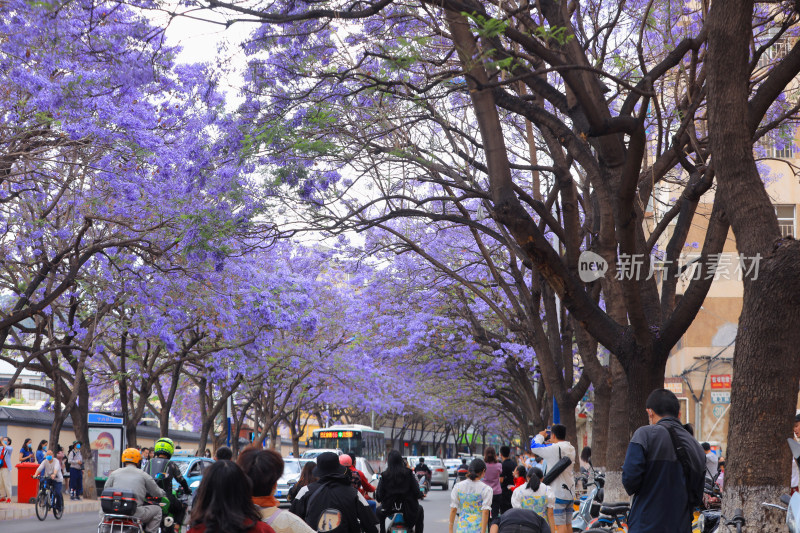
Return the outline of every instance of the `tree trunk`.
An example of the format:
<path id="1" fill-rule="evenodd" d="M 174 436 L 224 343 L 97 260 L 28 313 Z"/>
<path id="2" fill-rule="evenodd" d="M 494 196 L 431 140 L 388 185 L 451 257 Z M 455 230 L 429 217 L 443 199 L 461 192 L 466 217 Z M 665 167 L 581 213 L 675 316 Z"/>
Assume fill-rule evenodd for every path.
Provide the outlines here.
<path id="1" fill-rule="evenodd" d="M 738 252 L 759 271 L 744 276 L 743 310 L 739 322 L 733 362 L 733 377 L 723 513 L 728 514 L 737 506 L 743 509 L 748 524 L 757 524 L 760 532 L 785 531 L 784 514 L 765 510 L 761 502 L 777 502 L 780 494 L 787 491 L 791 462 L 784 438 L 790 435 L 797 398 L 800 362 L 795 351 L 800 344 L 800 242 L 781 238 L 775 212 L 755 164 L 752 145 L 753 131 L 762 117 L 749 115 L 749 48 L 752 37 L 753 0 L 731 0 L 712 3 L 709 19 L 708 71 L 709 93 L 709 127 L 713 159 L 718 181 L 717 201 L 721 201 L 736 239 Z M 761 256 L 760 264 L 751 262 L 757 255 Z"/>
<path id="2" fill-rule="evenodd" d="M 591 443 L 592 453 L 592 463 L 595 468 L 603 468 L 606 466 L 608 445 L 610 416 L 611 399 L 612 391 L 610 385 L 606 384 L 595 385 L 594 392 L 594 403 L 592 427 L 592 439 Z"/>
<path id="3" fill-rule="evenodd" d="M 275 450 L 279 450 L 281 446 L 277 421 L 274 421 L 270 429 L 270 448 Z"/>
<path id="4" fill-rule="evenodd" d="M 74 431 L 77 440 L 83 444 L 82 450 L 83 462 L 83 496 L 87 499 L 97 499 L 97 494 L 95 480 L 96 476 L 89 434 L 88 421 L 88 414 L 89 394 L 86 382 L 82 380 L 78 394 L 78 399 L 71 410 L 71 417 L 73 424 Z"/>
<path id="5" fill-rule="evenodd" d="M 629 363 L 625 369 L 626 373 L 627 394 L 628 428 L 626 434 L 627 440 L 631 437 L 634 431 L 641 427 L 649 424 L 645 408 L 646 401 L 651 392 L 664 387 L 664 379 L 666 368 L 666 358 L 651 354 L 639 353 L 629 358 Z"/>
<path id="6" fill-rule="evenodd" d="M 125 439 L 126 447 L 135 447 L 137 443 L 136 427 L 137 421 L 131 420 L 128 390 L 126 362 L 127 357 L 127 331 L 124 331 L 121 336 L 120 345 L 120 360 L 119 371 L 117 379 L 121 413 L 125 426 Z"/>
<path id="7" fill-rule="evenodd" d="M 54 448 L 56 443 L 58 443 L 61 431 L 62 431 L 64 422 L 67 415 L 60 415 L 54 417 L 53 423 L 50 430 L 48 443 L 52 443 L 49 445 Z M 58 398 L 53 401 L 58 401 Z"/>
<path id="8" fill-rule="evenodd" d="M 606 476 L 605 495 L 606 501 L 627 501 L 629 497 L 622 486 L 621 473 L 630 436 L 629 435 L 627 381 L 624 370 L 616 357 L 611 355 L 612 390 L 609 413 L 608 444 L 606 456 Z"/>

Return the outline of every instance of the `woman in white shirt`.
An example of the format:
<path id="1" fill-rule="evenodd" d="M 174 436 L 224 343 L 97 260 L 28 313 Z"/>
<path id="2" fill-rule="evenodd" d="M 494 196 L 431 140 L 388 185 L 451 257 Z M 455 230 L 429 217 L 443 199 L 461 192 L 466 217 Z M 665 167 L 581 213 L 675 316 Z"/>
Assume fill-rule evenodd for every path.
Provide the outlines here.
<path id="1" fill-rule="evenodd" d="M 451 494 L 451 510 L 449 520 L 449 533 L 486 533 L 488 528 L 489 516 L 492 504 L 493 494 L 492 488 L 481 481 L 486 472 L 486 463 L 481 459 L 474 459 L 470 464 L 468 478 L 454 485 Z M 457 514 L 459 519 L 456 524 Z"/>
<path id="2" fill-rule="evenodd" d="M 511 502 L 512 508 L 517 508 L 533 510 L 543 518 L 547 520 L 552 531 L 556 531 L 553 509 L 554 509 L 556 497 L 550 487 L 541 482 L 543 475 L 542 471 L 538 468 L 530 468 L 527 475 L 528 483 L 517 488 L 512 494 Z"/>

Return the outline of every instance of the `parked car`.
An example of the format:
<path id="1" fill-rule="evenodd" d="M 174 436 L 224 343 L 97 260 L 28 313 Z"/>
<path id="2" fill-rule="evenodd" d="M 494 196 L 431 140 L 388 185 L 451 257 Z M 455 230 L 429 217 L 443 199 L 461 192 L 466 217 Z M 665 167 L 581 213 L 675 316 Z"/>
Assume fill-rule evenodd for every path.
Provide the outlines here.
<path id="1" fill-rule="evenodd" d="M 288 507 L 289 503 L 287 497 L 290 488 L 299 480 L 303 464 L 300 459 L 290 458 L 284 458 L 284 470 L 283 474 L 277 483 L 277 488 L 275 493 L 275 497 L 278 501 L 280 507 Z"/>
<path id="2" fill-rule="evenodd" d="M 199 486 L 206 468 L 213 464 L 213 459 L 186 455 L 175 454 L 171 457 L 171 461 L 175 462 L 180 469 L 181 473 L 186 480 L 193 494 L 194 494 Z M 173 479 L 173 487 L 177 489 L 179 485 Z"/>
<path id="3" fill-rule="evenodd" d="M 438 486 L 447 491 L 449 487 L 449 479 L 447 469 L 443 461 L 437 457 L 433 456 L 421 456 L 424 458 L 424 462 L 428 465 L 432 472 L 431 481 L 431 486 Z M 420 456 L 405 456 L 405 458 L 412 469 L 419 463 Z"/>

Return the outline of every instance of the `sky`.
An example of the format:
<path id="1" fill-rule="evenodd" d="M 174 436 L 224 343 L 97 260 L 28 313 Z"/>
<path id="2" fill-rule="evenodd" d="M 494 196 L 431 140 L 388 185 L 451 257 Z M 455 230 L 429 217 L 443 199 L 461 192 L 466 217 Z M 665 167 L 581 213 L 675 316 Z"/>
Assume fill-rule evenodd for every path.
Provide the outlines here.
<path id="1" fill-rule="evenodd" d="M 227 67 L 233 67 L 237 74 L 229 76 L 223 81 L 222 85 L 228 96 L 229 109 L 233 108 L 240 100 L 238 93 L 242 83 L 241 73 L 246 67 L 246 57 L 240 46 L 255 28 L 256 24 L 239 22 L 227 28 L 212 21 L 223 22 L 225 18 L 211 11 L 187 12 L 186 8 L 178 6 L 178 1 L 170 0 L 164 4 L 168 8 L 185 15 L 172 18 L 165 12 L 150 12 L 150 17 L 153 23 L 166 28 L 167 43 L 171 45 L 178 45 L 183 49 L 177 58 L 179 62 L 188 64 L 197 63 L 223 64 Z"/>

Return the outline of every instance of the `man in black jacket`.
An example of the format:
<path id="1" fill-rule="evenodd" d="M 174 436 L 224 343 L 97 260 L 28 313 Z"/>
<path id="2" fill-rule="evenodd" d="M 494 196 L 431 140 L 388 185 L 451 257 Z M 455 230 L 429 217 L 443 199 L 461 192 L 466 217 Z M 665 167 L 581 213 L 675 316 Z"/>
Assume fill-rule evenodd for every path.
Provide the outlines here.
<path id="1" fill-rule="evenodd" d="M 347 468 L 340 464 L 338 454 L 331 452 L 324 452 L 317 457 L 317 465 L 313 472 L 318 481 L 309 485 L 307 490 L 297 501 L 296 507 L 293 502 L 292 511 L 302 518 L 313 530 L 334 533 L 378 533 L 376 517 L 366 501 L 351 484 L 351 477 Z"/>
<path id="2" fill-rule="evenodd" d="M 702 498 L 705 467 L 705 457 L 702 447 L 684 428 L 678 419 L 680 404 L 676 396 L 666 389 L 657 389 L 651 393 L 646 402 L 646 408 L 650 425 L 637 429 L 630 442 L 623 467 L 622 480 L 624 488 L 633 498 L 628 518 L 628 532 L 633 533 L 691 533 L 692 499 Z M 680 458 L 682 454 L 686 463 L 686 472 Z"/>
<path id="3" fill-rule="evenodd" d="M 502 493 L 502 497 L 500 505 L 500 512 L 501 514 L 511 509 L 511 499 L 514 483 L 514 473 L 517 463 L 510 458 L 510 447 L 505 445 L 500 447 L 500 457 L 502 461 L 501 483 Z"/>

